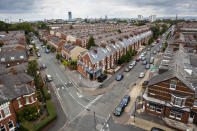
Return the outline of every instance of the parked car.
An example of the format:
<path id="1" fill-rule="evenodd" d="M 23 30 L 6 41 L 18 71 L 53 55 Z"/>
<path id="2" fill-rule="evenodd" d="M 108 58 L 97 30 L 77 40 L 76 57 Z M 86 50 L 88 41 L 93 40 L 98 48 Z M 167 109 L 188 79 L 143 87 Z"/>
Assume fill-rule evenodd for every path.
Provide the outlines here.
<path id="1" fill-rule="evenodd" d="M 142 57 L 141 60 L 142 61 L 146 60 L 146 57 Z"/>
<path id="2" fill-rule="evenodd" d="M 147 48 L 147 51 L 150 51 L 150 48 Z"/>
<path id="3" fill-rule="evenodd" d="M 48 82 L 52 81 L 52 76 L 48 74 L 47 76 L 46 74 L 46 79 Z"/>
<path id="4" fill-rule="evenodd" d="M 113 112 L 115 116 L 119 116 L 123 113 L 125 106 L 120 104 L 121 105 L 119 105 L 115 108 L 114 112 Z"/>
<path id="5" fill-rule="evenodd" d="M 142 84 L 143 89 L 144 88 L 148 85 L 149 81 L 144 81 Z"/>
<path id="6" fill-rule="evenodd" d="M 37 53 L 37 57 L 41 57 L 41 54 L 39 53 Z"/>
<path id="7" fill-rule="evenodd" d="M 145 60 L 141 63 L 144 65 L 148 64 L 147 63 L 147 61 Z"/>
<path id="8" fill-rule="evenodd" d="M 106 74 L 102 74 L 97 78 L 98 82 L 103 82 L 106 78 L 107 80 L 107 75 Z"/>
<path id="9" fill-rule="evenodd" d="M 116 80 L 118 81 L 121 81 L 123 78 L 124 77 L 123 74 L 120 74 L 116 76 Z"/>
<path id="10" fill-rule="evenodd" d="M 135 66 L 136 65 L 136 61 L 134 61 L 131 63 Z"/>
<path id="11" fill-rule="evenodd" d="M 130 70 L 130 68 L 129 67 L 125 67 L 124 71 L 127 72 L 131 71 Z"/>
<path id="12" fill-rule="evenodd" d="M 140 60 L 141 59 L 137 57 L 136 60 L 136 62 L 139 62 Z"/>
<path id="13" fill-rule="evenodd" d="M 126 107 L 130 101 L 130 96 L 129 95 L 125 95 L 122 100 L 120 104 Z"/>
<path id="14" fill-rule="evenodd" d="M 50 51 L 51 50 L 47 49 L 46 48 L 45 53 L 49 54 L 47 53 L 50 53 Z"/>
<path id="15" fill-rule="evenodd" d="M 143 78 L 145 75 L 144 71 L 143 73 L 142 71 L 139 75 L 139 78 Z"/>
<path id="16" fill-rule="evenodd" d="M 164 130 L 156 127 L 152 127 L 151 130 L 152 131 L 164 131 Z"/>
<path id="17" fill-rule="evenodd" d="M 150 64 L 146 64 L 145 68 L 146 70 L 150 69 Z"/>
<path id="18" fill-rule="evenodd" d="M 129 67 L 129 69 L 132 69 L 134 66 L 134 64 L 130 64 Z"/>
<path id="19" fill-rule="evenodd" d="M 148 53 L 146 51 L 143 52 L 144 56 Z"/>
<path id="20" fill-rule="evenodd" d="M 154 57 L 151 57 L 149 63 L 152 64 L 154 63 Z"/>
<path id="21" fill-rule="evenodd" d="M 153 51 L 153 54 L 156 54 L 156 51 Z"/>
<path id="22" fill-rule="evenodd" d="M 40 69 L 44 69 L 47 68 L 45 64 L 42 64 L 40 68 Z"/>

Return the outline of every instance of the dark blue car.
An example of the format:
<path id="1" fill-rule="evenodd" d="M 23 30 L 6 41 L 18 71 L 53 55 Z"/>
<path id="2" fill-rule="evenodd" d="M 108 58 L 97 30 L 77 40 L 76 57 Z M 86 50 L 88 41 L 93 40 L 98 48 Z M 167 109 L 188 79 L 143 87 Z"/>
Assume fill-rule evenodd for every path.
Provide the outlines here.
<path id="1" fill-rule="evenodd" d="M 120 104 L 124 106 L 127 106 L 130 101 L 130 96 L 129 95 L 125 95 L 122 100 Z"/>
<path id="2" fill-rule="evenodd" d="M 120 74 L 116 76 L 116 80 L 119 81 L 121 81 L 123 78 L 123 74 Z"/>

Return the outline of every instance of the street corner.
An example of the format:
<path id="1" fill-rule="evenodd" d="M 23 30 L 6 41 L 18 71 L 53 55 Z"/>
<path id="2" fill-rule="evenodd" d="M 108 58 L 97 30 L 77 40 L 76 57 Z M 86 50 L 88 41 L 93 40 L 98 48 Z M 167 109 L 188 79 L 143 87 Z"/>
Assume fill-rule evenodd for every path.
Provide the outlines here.
<path id="1" fill-rule="evenodd" d="M 130 117 L 129 113 L 125 112 L 123 112 L 120 116 L 116 116 L 113 114 L 112 113 L 112 118 L 116 124 L 117 123 L 123 125 L 127 123 Z"/>

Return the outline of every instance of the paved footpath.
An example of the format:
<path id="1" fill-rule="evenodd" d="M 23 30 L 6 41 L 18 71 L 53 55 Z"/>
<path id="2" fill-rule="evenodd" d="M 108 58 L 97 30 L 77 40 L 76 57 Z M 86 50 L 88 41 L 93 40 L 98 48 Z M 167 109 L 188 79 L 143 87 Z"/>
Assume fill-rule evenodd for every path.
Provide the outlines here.
<path id="1" fill-rule="evenodd" d="M 169 128 L 166 126 L 161 125 L 156 123 L 154 123 L 150 121 L 145 120 L 137 117 L 135 117 L 135 124 L 134 121 L 134 117 L 132 116 L 130 116 L 132 114 L 130 113 L 134 111 L 134 105 L 136 100 L 138 96 L 140 96 L 143 90 L 143 88 L 141 86 L 144 81 L 149 79 L 150 70 L 149 69 L 146 73 L 145 77 L 140 80 L 137 81 L 136 84 L 129 93 L 129 94 L 131 98 L 131 100 L 128 106 L 125 110 L 125 112 L 127 112 L 129 114 L 129 118 L 128 122 L 125 124 L 132 125 L 133 125 L 140 128 L 147 130 L 151 130 L 152 127 L 157 127 L 163 129 L 167 131 L 174 131 L 173 129 Z M 155 65 L 158 61 L 156 58 L 155 63 Z"/>
<path id="2" fill-rule="evenodd" d="M 135 117 L 135 122 L 134 124 L 134 119 L 132 116 L 127 123 L 127 124 L 131 125 L 130 124 L 143 129 L 150 131 L 152 127 L 155 127 L 160 128 L 166 131 L 176 131 L 172 129 L 167 127 L 168 126 L 159 125 L 161 124 L 154 123 L 150 121 L 145 120 L 137 117 Z"/>

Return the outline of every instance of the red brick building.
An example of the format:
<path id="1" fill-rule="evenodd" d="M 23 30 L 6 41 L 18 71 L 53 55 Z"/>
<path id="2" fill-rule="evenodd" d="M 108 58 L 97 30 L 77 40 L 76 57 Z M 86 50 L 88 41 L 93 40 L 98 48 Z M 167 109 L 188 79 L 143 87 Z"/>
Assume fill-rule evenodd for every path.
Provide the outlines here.
<path id="1" fill-rule="evenodd" d="M 17 123 L 16 119 L 16 115 L 12 104 L 10 101 L 2 99 L 0 99 L 0 130 L 3 131 L 15 131 L 16 123 Z"/>
<path id="2" fill-rule="evenodd" d="M 92 80 L 94 80 L 103 73 L 110 69 L 114 69 L 115 65 L 116 65 L 119 58 L 124 54 L 131 48 L 135 50 L 139 49 L 141 45 L 143 42 L 147 43 L 152 34 L 151 31 L 146 31 L 144 32 L 139 34 L 135 36 L 129 38 L 120 39 L 112 41 L 101 41 L 99 47 L 97 47 L 86 52 L 82 52 L 78 57 L 78 62 L 77 67 L 78 71 L 84 75 L 86 77 Z"/>
<path id="3" fill-rule="evenodd" d="M 197 73 L 195 69 L 197 67 L 196 62 L 197 58 L 195 54 L 191 53 L 191 54 L 186 51 L 182 46 L 175 52 L 173 52 L 173 46 L 168 47 L 160 64 L 159 69 L 164 69 L 164 66 L 166 66 L 164 71 L 163 71 L 158 74 L 157 73 L 150 78 L 149 83 L 143 96 L 144 102 L 144 108 L 146 112 L 157 115 L 162 117 L 187 124 L 192 123 L 197 124 Z"/>

